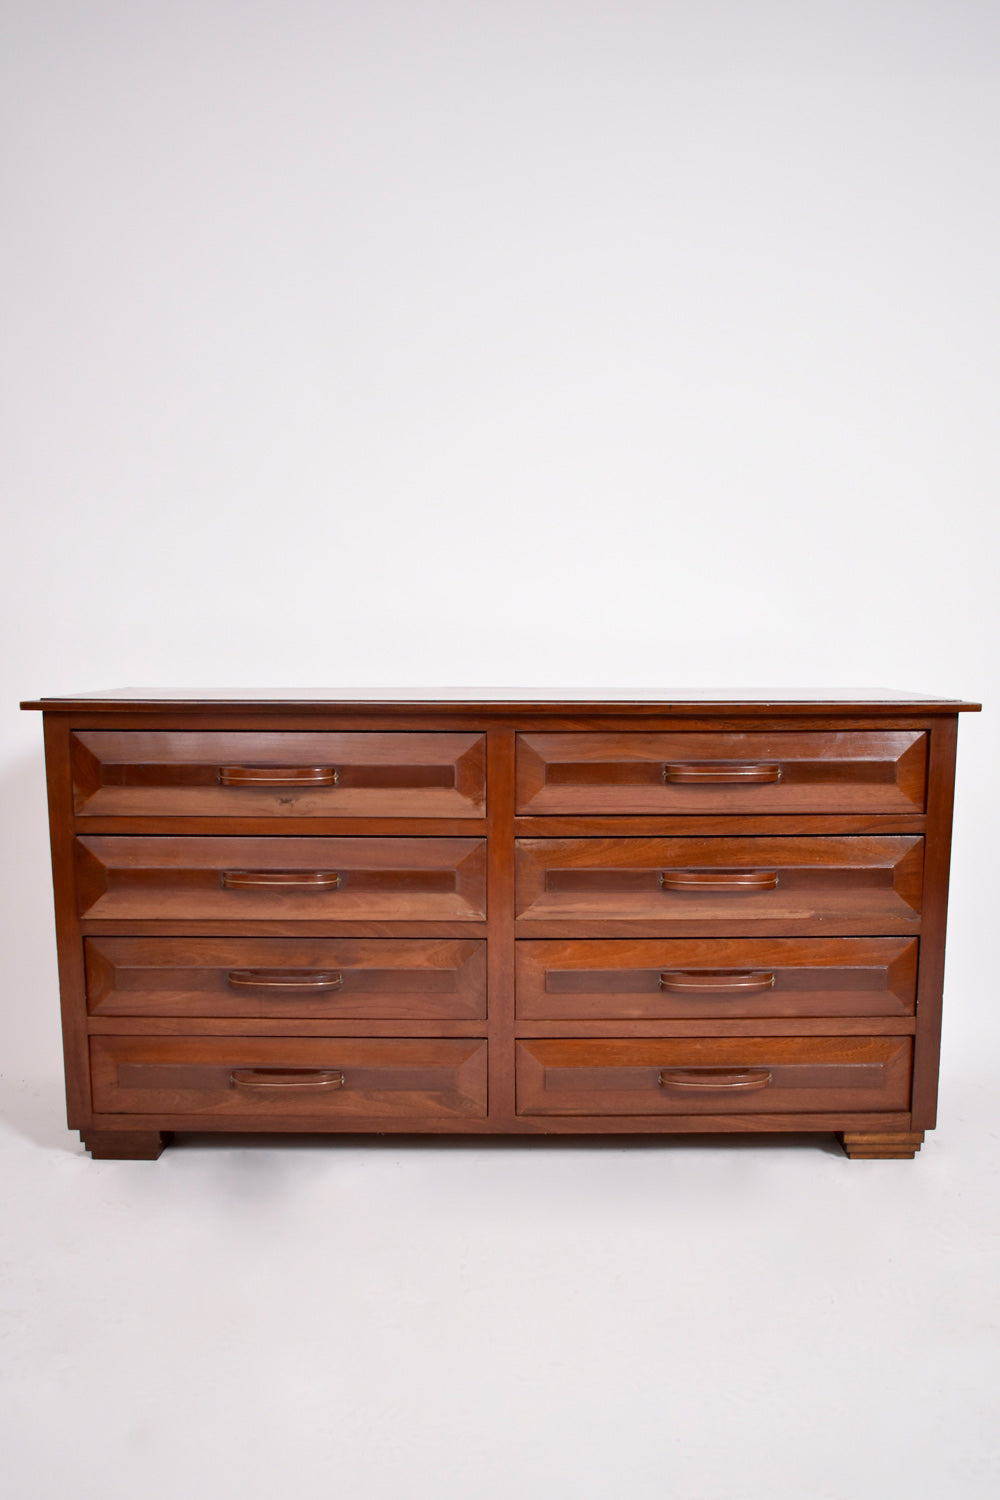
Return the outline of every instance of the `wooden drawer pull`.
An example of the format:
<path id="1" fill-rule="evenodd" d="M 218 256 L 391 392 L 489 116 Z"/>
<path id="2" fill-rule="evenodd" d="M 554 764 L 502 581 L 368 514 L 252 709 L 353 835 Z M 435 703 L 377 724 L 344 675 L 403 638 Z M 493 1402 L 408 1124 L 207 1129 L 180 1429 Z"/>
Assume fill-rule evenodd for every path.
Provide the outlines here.
<path id="1" fill-rule="evenodd" d="M 662 872 L 660 878 L 661 888 L 669 890 L 762 890 L 775 888 L 778 883 L 778 872 L 771 871 L 705 869 L 676 869 Z"/>
<path id="2" fill-rule="evenodd" d="M 228 975 L 228 982 L 231 987 L 273 990 L 295 993 L 314 993 L 327 992 L 342 986 L 343 978 L 341 972 L 300 969 L 262 969 L 233 970 Z"/>
<path id="3" fill-rule="evenodd" d="M 662 778 L 665 783 L 681 784 L 685 783 L 720 784 L 775 783 L 781 779 L 781 766 L 776 763 L 757 763 L 728 761 L 706 762 L 666 763 L 663 767 Z"/>
<path id="4" fill-rule="evenodd" d="M 222 766 L 218 771 L 218 780 L 221 785 L 237 787 L 255 786 L 260 787 L 299 786 L 336 786 L 339 779 L 338 769 L 331 767 Z"/>
<path id="5" fill-rule="evenodd" d="M 670 971 L 661 973 L 659 980 L 660 988 L 673 993 L 738 991 L 742 993 L 765 990 L 774 987 L 775 977 L 773 972 L 765 972 L 713 970 L 698 970 L 694 971 Z"/>
<path id="6" fill-rule="evenodd" d="M 222 886 L 226 889 L 237 889 L 267 887 L 294 887 L 306 889 L 332 889 L 340 886 L 341 878 L 339 872 L 325 871 L 272 870 L 254 871 L 250 870 L 222 871 Z"/>
<path id="7" fill-rule="evenodd" d="M 763 1089 L 770 1085 L 772 1076 L 770 1071 L 765 1069 L 740 1069 L 693 1068 L 664 1070 L 658 1076 L 658 1085 L 662 1087 L 719 1090 L 752 1090 Z"/>
<path id="8" fill-rule="evenodd" d="M 235 1069 L 230 1075 L 230 1083 L 232 1087 L 249 1090 L 294 1089 L 329 1089 L 345 1087 L 345 1074 L 336 1070 L 280 1068 Z"/>

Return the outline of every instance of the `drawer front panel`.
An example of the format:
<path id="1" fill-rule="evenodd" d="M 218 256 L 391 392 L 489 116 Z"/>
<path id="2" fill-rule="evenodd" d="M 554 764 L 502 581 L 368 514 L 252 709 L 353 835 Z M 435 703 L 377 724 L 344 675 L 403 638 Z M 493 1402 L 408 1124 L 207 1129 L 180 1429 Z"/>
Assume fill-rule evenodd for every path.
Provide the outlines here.
<path id="1" fill-rule="evenodd" d="M 479 818 L 485 815 L 485 736 L 477 734 L 430 733 L 167 731 L 79 731 L 70 738 L 75 811 L 78 817 L 123 816 L 175 816 L 264 818 L 345 816 Z"/>
<path id="2" fill-rule="evenodd" d="M 101 1113 L 242 1116 L 297 1116 L 338 1120 L 449 1116 L 485 1117 L 487 1042 L 478 1040 L 221 1038 L 96 1036 L 90 1042 L 94 1109 Z"/>
<path id="3" fill-rule="evenodd" d="M 533 1115 L 639 1115 L 773 1113 L 843 1110 L 869 1112 L 905 1110 L 909 1107 L 912 1045 L 910 1037 L 809 1037 L 632 1041 L 536 1040 L 517 1042 L 518 1113 Z"/>
<path id="4" fill-rule="evenodd" d="M 517 1015 L 524 1019 L 551 1020 L 752 1018 L 775 1017 L 912 1016 L 915 1006 L 918 942 L 907 938 L 739 939 L 518 941 L 517 946 Z"/>
<path id="5" fill-rule="evenodd" d="M 923 839 L 915 836 L 519 840 L 517 844 L 517 915 L 523 921 L 642 923 L 686 935 L 712 934 L 883 933 L 914 931 L 919 927 Z"/>
<path id="6" fill-rule="evenodd" d="M 79 837 L 75 842 L 78 909 L 82 917 L 112 920 L 241 922 L 275 920 L 446 920 L 481 919 L 485 914 L 485 840 L 432 838 L 237 838 L 106 836 Z"/>
<path id="7" fill-rule="evenodd" d="M 517 736 L 517 808 L 523 814 L 870 813 L 920 813 L 924 810 L 927 757 L 926 733 L 914 731 L 878 732 L 842 732 L 700 733 L 562 733 Z"/>
<path id="8" fill-rule="evenodd" d="M 85 944 L 88 1009 L 94 1015 L 346 1019 L 484 1019 L 486 1015 L 486 948 L 482 941 L 434 939 L 329 939 L 88 937 Z"/>

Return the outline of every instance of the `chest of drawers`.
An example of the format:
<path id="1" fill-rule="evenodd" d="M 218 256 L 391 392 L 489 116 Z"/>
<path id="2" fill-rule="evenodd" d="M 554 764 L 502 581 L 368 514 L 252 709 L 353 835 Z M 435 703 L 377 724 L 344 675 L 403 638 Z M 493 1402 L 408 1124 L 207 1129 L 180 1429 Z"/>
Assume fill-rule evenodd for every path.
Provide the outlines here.
<path id="1" fill-rule="evenodd" d="M 114 693 L 32 701 L 44 722 L 69 1122 L 95 1157 L 154 1158 L 174 1131 L 567 1134 L 711 1132 L 837 1132 L 849 1156 L 911 1157 L 935 1122 L 957 714 L 978 704 L 890 695 L 860 700 L 417 694 L 367 696 Z"/>

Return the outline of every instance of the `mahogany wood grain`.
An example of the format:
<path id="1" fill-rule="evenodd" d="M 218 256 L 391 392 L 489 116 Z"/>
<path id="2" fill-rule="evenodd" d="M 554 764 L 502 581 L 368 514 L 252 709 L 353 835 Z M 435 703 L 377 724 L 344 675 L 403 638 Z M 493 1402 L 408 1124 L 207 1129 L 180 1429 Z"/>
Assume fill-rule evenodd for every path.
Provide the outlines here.
<path id="1" fill-rule="evenodd" d="M 918 837 L 851 837 L 835 838 L 728 838 L 519 840 L 517 846 L 517 910 L 520 935 L 559 936 L 553 924 L 574 927 L 598 923 L 605 931 L 589 935 L 615 935 L 615 929 L 693 936 L 898 933 L 919 931 L 923 840 Z M 755 873 L 777 877 L 772 888 L 669 889 L 661 877 L 675 871 Z"/>
<path id="2" fill-rule="evenodd" d="M 424 733 L 187 731 L 75 730 L 72 741 L 75 814 L 79 817 L 201 816 L 219 819 L 333 816 L 482 818 L 485 814 L 485 739 L 482 734 Z"/>
<path id="3" fill-rule="evenodd" d="M 915 1009 L 918 942 L 907 938 L 820 938 L 518 941 L 517 946 L 517 1012 L 520 1019 L 692 1018 L 702 1023 L 737 1017 L 909 1017 Z"/>
<path id="4" fill-rule="evenodd" d="M 197 1114 L 252 1116 L 266 1122 L 274 1116 L 322 1116 L 329 1111 L 340 1121 L 359 1117 L 404 1121 L 411 1115 L 486 1115 L 486 1042 L 458 1040 L 104 1036 L 91 1037 L 91 1065 L 95 1108 L 134 1115 Z M 290 1090 L 286 1076 L 270 1088 L 259 1081 L 252 1091 L 233 1083 L 233 1074 L 264 1069 L 297 1070 L 301 1087 Z M 329 1089 L 323 1080 L 331 1073 L 344 1075 L 344 1085 Z"/>
<path id="5" fill-rule="evenodd" d="M 882 1037 L 710 1038 L 663 1040 L 523 1040 L 517 1041 L 518 1107 L 521 1114 L 690 1114 L 705 1110 L 714 1114 L 743 1111 L 802 1112 L 826 1108 L 899 1110 L 908 1107 L 912 1045 L 910 1038 Z"/>
<path id="6" fill-rule="evenodd" d="M 852 815 L 781 814 L 745 815 L 704 814 L 696 816 L 677 814 L 667 816 L 646 814 L 640 816 L 618 815 L 613 816 L 577 815 L 517 816 L 514 821 L 515 837 L 624 837 L 758 835 L 922 834 L 927 826 L 925 814 L 893 815 L 858 814 Z M 436 826 L 426 831 L 468 833 L 469 829 Z"/>
<path id="7" fill-rule="evenodd" d="M 924 1131 L 936 1125 L 944 976 L 946 921 L 947 914 L 958 721 L 955 717 L 936 721 L 931 734 L 931 789 L 929 798 L 926 867 L 926 919 L 923 930 L 918 988 L 919 1026 L 915 1046 L 913 1092 L 913 1127 Z"/>
<path id="8" fill-rule="evenodd" d="M 81 935 L 76 909 L 68 726 L 63 719 L 46 715 L 43 723 L 53 885 L 68 1124 L 71 1129 L 81 1129 L 89 1124 L 91 1113 L 86 1024 L 86 989 Z"/>
<path id="9" fill-rule="evenodd" d="M 519 1017 L 515 1024 L 515 1036 L 541 1038 L 576 1037 L 617 1039 L 716 1036 L 915 1035 L 916 1019 L 911 1015 L 890 1017 L 854 1016 L 726 1017 L 637 1018 L 537 1020 Z M 91 1031 L 98 1023 L 91 1022 Z"/>
<path id="10" fill-rule="evenodd" d="M 476 918 L 485 917 L 485 840 L 436 839 L 131 837 L 88 835 L 75 840 L 79 915 L 105 922 L 219 921 L 238 926 L 254 921 L 319 919 L 325 921 L 387 918 L 417 920 Z M 227 890 L 223 876 L 233 871 L 258 873 L 339 874 L 339 881 L 326 887 L 257 884 Z"/>
<path id="11" fill-rule="evenodd" d="M 185 816 L 128 818 L 105 816 L 79 817 L 74 820 L 76 831 L 82 834 L 215 835 L 258 837 L 284 836 L 421 837 L 459 837 L 484 836 L 487 830 L 486 819 L 331 817 L 317 815 L 309 817 L 286 816 L 277 827 L 274 818 L 230 817 L 222 825 L 218 819 Z"/>
<path id="12" fill-rule="evenodd" d="M 587 1020 L 574 1019 L 552 1020 L 516 1019 L 505 1032 L 508 1049 L 511 1036 L 544 1037 L 605 1037 L 609 1038 L 703 1036 L 709 1031 L 715 1036 L 913 1035 L 916 1029 L 915 1017 L 764 1017 L 714 1018 L 708 1026 L 703 1018 L 678 1018 Z M 446 1018 L 408 1019 L 403 1026 L 398 1019 L 273 1017 L 117 1016 L 92 1015 L 87 1022 L 88 1033 L 109 1035 L 366 1036 L 451 1037 L 482 1037 L 487 1028 L 482 1020 L 453 1020 Z"/>
<path id="13" fill-rule="evenodd" d="M 392 1037 L 404 1034 L 408 1037 L 483 1037 L 486 1026 L 483 1018 L 456 1020 L 441 1016 L 422 1018 L 347 1018 L 331 1015 L 320 1018 L 293 1016 L 237 1016 L 231 1017 L 184 1015 L 144 1016 L 91 1015 L 86 1026 L 90 1035 L 152 1035 L 173 1036 L 190 1035 L 249 1036 Z M 756 1024 L 761 1027 L 767 1023 L 757 1020 Z"/>
<path id="14" fill-rule="evenodd" d="M 285 937 L 294 938 L 348 935 L 360 938 L 405 938 L 432 937 L 466 939 L 487 937 L 486 919 L 434 920 L 369 919 L 353 918 L 345 920 L 335 917 L 308 919 L 292 916 L 280 919 L 272 917 L 240 922 L 237 927 L 229 920 L 170 920 L 170 933 L 179 937 Z M 129 936 L 147 936 L 154 925 L 149 919 L 108 921 L 85 918 L 78 923 L 83 937 L 104 935 Z"/>
<path id="15" fill-rule="evenodd" d="M 702 733 L 646 734 L 645 733 L 522 735 L 518 737 L 518 813 L 677 813 L 681 814 L 752 813 L 923 812 L 926 774 L 926 735 L 919 731 L 831 733 Z"/>
<path id="16" fill-rule="evenodd" d="M 488 777 L 490 820 L 488 837 L 489 983 L 489 1112 L 497 1130 L 508 1128 L 516 1116 L 515 1067 L 512 1041 L 515 1011 L 514 937 L 514 851 L 513 828 L 514 790 L 514 735 L 512 730 L 491 729 L 488 734 Z"/>
<path id="17" fill-rule="evenodd" d="M 85 942 L 88 1002 L 91 1016 L 358 1019 L 412 1020 L 421 1018 L 486 1020 L 486 942 L 441 939 L 251 938 L 97 937 Z"/>
<path id="18" fill-rule="evenodd" d="M 894 695 L 842 700 L 489 695 L 409 693 L 343 700 L 316 695 L 145 697 L 135 692 L 44 701 L 44 709 L 69 1113 L 98 1156 L 154 1157 L 171 1129 L 533 1135 L 837 1131 L 850 1155 L 907 1155 L 932 1117 L 937 1075 L 956 714 L 977 705 Z M 541 1113 L 517 1113 L 518 1104 L 542 1054 Z"/>

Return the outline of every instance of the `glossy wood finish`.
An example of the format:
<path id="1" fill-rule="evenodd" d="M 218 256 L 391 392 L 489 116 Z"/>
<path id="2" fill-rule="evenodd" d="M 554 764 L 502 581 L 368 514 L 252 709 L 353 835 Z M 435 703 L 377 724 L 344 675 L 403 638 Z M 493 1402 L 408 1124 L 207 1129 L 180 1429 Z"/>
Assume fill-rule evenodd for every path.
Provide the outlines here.
<path id="1" fill-rule="evenodd" d="M 339 1038 L 326 1039 L 94 1036 L 91 1040 L 91 1067 L 95 1109 L 106 1113 L 147 1114 L 192 1112 L 252 1122 L 268 1120 L 272 1116 L 329 1117 L 330 1126 L 356 1124 L 359 1119 L 404 1123 L 411 1117 L 486 1115 L 486 1041 Z"/>
<path id="2" fill-rule="evenodd" d="M 93 921 L 191 922 L 212 921 L 238 927 L 250 922 L 313 919 L 335 924 L 353 919 L 392 920 L 459 920 L 485 917 L 486 894 L 485 841 L 472 839 L 148 837 L 88 836 L 78 838 L 75 845 L 79 915 Z"/>
<path id="3" fill-rule="evenodd" d="M 418 733 L 300 732 L 79 730 L 70 739 L 76 816 L 270 818 L 351 816 L 477 818 L 485 816 L 485 737 L 481 734 Z"/>
<path id="4" fill-rule="evenodd" d="M 517 911 L 522 934 L 546 924 L 546 936 L 554 925 L 598 924 L 608 936 L 619 930 L 696 936 L 813 933 L 849 934 L 917 932 L 920 920 L 923 842 L 919 837 L 855 837 L 520 840 L 517 846 Z M 684 886 L 669 883 L 676 872 Z"/>
<path id="5" fill-rule="evenodd" d="M 486 942 L 439 939 L 327 939 L 96 937 L 85 942 L 88 1006 L 91 1016 L 209 1017 L 409 1020 L 435 1018 L 486 1020 Z"/>
<path id="6" fill-rule="evenodd" d="M 906 1156 L 934 1116 L 956 719 L 962 703 L 925 699 L 786 700 L 481 697 L 350 699 L 130 694 L 46 702 L 45 727 L 69 1115 L 95 1156 L 153 1158 L 170 1130 L 567 1134 L 732 1131 L 837 1131 L 849 1155 Z"/>
<path id="7" fill-rule="evenodd" d="M 858 1110 L 900 1110 L 909 1106 L 912 1041 L 898 1037 L 752 1038 L 730 1039 L 706 1038 L 658 1041 L 577 1040 L 522 1040 L 517 1043 L 518 1109 L 524 1113 L 596 1115 L 760 1111 L 779 1113 L 829 1109 Z"/>
<path id="8" fill-rule="evenodd" d="M 741 939 L 520 941 L 517 945 L 517 1014 L 521 1019 L 574 1020 L 689 1018 L 705 1021 L 736 1017 L 912 1017 L 915 1007 L 918 942 L 907 938 L 861 938 Z"/>
<path id="9" fill-rule="evenodd" d="M 927 736 L 918 731 L 818 733 L 786 732 L 771 733 L 577 734 L 522 735 L 518 737 L 517 788 L 519 813 L 636 814 L 923 812 L 925 795 Z"/>

